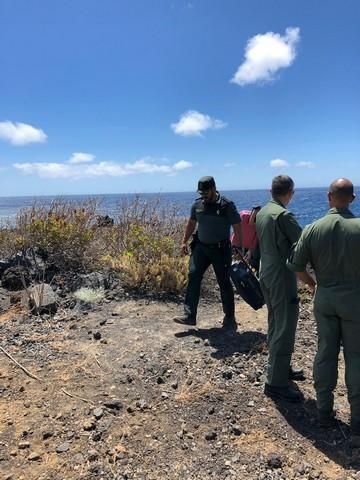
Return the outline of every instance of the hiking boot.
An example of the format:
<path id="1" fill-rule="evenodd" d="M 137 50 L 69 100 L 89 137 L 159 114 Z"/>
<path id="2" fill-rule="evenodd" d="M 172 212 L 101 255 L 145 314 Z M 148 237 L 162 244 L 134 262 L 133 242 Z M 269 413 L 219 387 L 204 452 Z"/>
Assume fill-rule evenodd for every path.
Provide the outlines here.
<path id="1" fill-rule="evenodd" d="M 176 317 L 172 320 L 176 323 L 183 325 L 195 326 L 196 324 L 196 319 L 193 318 L 188 315 L 184 314 L 184 315 Z"/>
<path id="2" fill-rule="evenodd" d="M 318 418 L 319 426 L 322 428 L 331 428 L 335 426 L 336 424 L 336 420 L 335 415 L 336 417 L 335 411 L 328 411 L 318 410 Z"/>
<path id="3" fill-rule="evenodd" d="M 223 321 L 222 328 L 223 328 L 230 331 L 230 330 L 235 331 L 237 330 L 237 324 L 234 316 L 229 316 L 225 315 L 223 319 Z"/>
<path id="4" fill-rule="evenodd" d="M 302 393 L 288 385 L 284 387 L 272 386 L 268 384 L 265 384 L 264 393 L 267 396 L 274 399 L 280 399 L 295 403 L 303 401 L 303 397 Z"/>
<path id="5" fill-rule="evenodd" d="M 304 381 L 305 379 L 303 369 L 296 369 L 291 366 L 290 367 L 289 376 L 289 380 L 296 381 Z"/>

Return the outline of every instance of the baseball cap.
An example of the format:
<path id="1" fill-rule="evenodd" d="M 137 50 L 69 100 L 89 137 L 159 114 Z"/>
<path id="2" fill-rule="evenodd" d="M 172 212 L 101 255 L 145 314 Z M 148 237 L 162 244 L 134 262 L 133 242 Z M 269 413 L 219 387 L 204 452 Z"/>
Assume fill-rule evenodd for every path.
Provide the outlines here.
<path id="1" fill-rule="evenodd" d="M 206 191 L 216 186 L 214 178 L 211 176 L 204 176 L 200 178 L 198 182 L 198 192 Z"/>

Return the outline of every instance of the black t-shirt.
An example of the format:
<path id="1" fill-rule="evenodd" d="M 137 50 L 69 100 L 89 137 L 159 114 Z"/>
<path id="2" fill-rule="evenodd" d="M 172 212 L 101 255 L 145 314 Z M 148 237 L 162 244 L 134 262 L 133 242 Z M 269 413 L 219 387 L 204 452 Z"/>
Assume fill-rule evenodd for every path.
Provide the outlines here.
<path id="1" fill-rule="evenodd" d="M 197 199 L 192 206 L 190 218 L 198 223 L 198 235 L 200 242 L 207 244 L 213 244 L 230 238 L 230 227 L 235 224 L 240 223 L 241 219 L 234 203 L 218 193 L 216 201 L 208 204 L 203 202 L 201 198 Z"/>

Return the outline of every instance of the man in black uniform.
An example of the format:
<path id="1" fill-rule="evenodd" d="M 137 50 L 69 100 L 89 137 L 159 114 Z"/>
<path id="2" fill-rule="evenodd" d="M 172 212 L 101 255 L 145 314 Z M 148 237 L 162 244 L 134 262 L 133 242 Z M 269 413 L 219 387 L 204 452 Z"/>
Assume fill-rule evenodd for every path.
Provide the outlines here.
<path id="1" fill-rule="evenodd" d="M 177 323 L 189 325 L 196 325 L 197 310 L 199 299 L 201 282 L 204 274 L 208 267 L 212 264 L 219 285 L 224 312 L 223 327 L 228 329 L 237 330 L 237 325 L 235 319 L 233 286 L 230 281 L 229 270 L 232 261 L 230 237 L 230 229 L 232 225 L 237 243 L 241 244 L 240 216 L 233 202 L 221 195 L 216 189 L 214 178 L 210 176 L 205 176 L 198 181 L 198 192 L 201 196 L 192 205 L 190 217 L 186 226 L 181 249 L 184 255 L 189 254 L 188 242 L 193 234 L 193 239 L 190 245 L 191 249 L 188 284 L 185 299 L 184 316 L 174 319 Z M 197 225 L 197 232 L 194 233 Z"/>

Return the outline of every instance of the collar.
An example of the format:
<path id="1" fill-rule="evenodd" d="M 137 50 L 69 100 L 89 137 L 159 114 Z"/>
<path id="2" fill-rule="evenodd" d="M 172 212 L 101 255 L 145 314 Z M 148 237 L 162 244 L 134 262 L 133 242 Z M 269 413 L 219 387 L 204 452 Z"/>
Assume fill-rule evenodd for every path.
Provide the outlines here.
<path id="1" fill-rule="evenodd" d="M 354 214 L 349 210 L 351 209 L 344 207 L 346 208 L 337 208 L 333 207 L 332 209 L 331 207 L 327 213 L 328 215 L 330 214 L 334 214 L 347 215 L 351 217 L 354 217 Z"/>
<path id="2" fill-rule="evenodd" d="M 273 198 L 269 201 L 272 203 L 274 203 L 286 209 L 287 207 L 278 200 L 274 198 Z"/>

